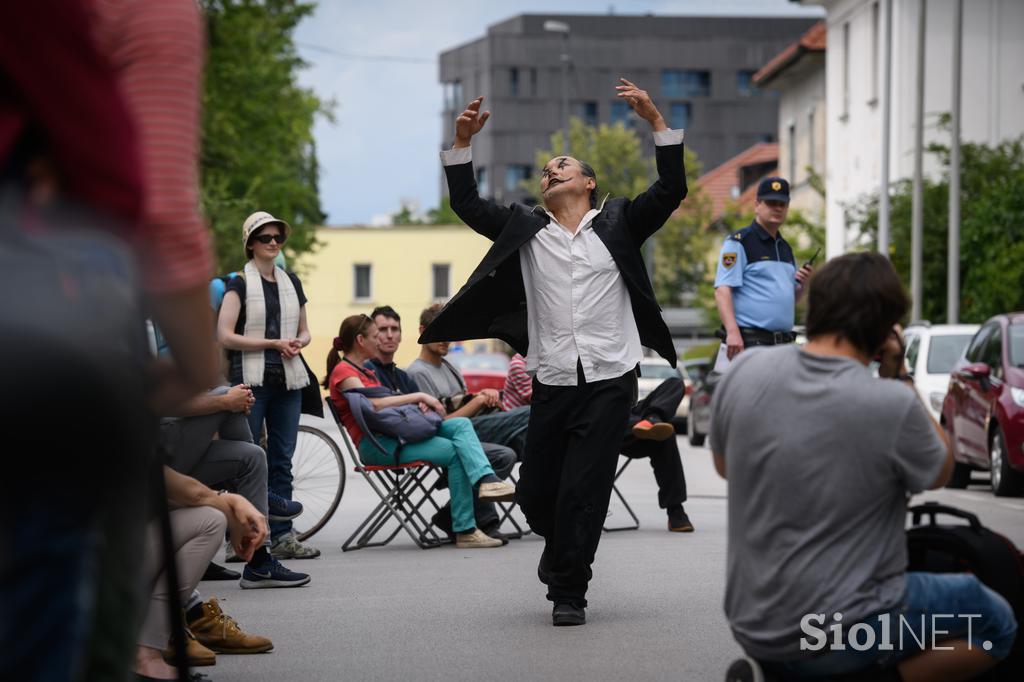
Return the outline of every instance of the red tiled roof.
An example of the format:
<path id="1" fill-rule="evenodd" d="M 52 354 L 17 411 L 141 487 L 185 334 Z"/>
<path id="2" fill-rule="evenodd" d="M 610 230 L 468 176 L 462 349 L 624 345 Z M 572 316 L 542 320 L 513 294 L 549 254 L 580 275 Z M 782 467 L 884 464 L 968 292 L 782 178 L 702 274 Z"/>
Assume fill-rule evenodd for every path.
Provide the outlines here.
<path id="1" fill-rule="evenodd" d="M 802 55 L 812 52 L 824 52 L 826 48 L 827 34 L 827 27 L 823 20 L 815 24 L 796 41 L 788 46 L 755 73 L 752 80 L 756 85 L 760 86 L 769 81 L 798 60 Z"/>
<path id="2" fill-rule="evenodd" d="M 754 145 L 698 178 L 697 185 L 705 192 L 712 202 L 713 213 L 716 218 L 721 216 L 729 202 L 738 201 L 742 207 L 746 191 L 738 199 L 733 196 L 734 187 L 738 188 L 740 170 L 744 167 L 778 161 L 778 144 L 761 142 Z M 756 184 L 751 186 L 756 190 Z M 749 203 L 752 205 L 752 197 Z"/>
<path id="3" fill-rule="evenodd" d="M 737 201 L 738 207 L 742 210 L 751 209 L 754 205 L 757 189 L 761 179 L 778 174 L 778 168 L 776 167 L 765 172 L 758 181 L 753 183 L 744 190 Z"/>

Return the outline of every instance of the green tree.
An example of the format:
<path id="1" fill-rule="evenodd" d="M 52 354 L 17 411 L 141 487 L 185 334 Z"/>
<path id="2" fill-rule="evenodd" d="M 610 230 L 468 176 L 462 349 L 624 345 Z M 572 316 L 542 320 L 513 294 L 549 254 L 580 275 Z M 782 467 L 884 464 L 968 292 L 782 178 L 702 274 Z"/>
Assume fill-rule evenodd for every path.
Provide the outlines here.
<path id="1" fill-rule="evenodd" d="M 289 222 L 293 229 L 286 248 L 289 259 L 315 247 L 314 228 L 324 221 L 318 190 L 318 165 L 312 129 L 316 115 L 330 115 L 330 109 L 310 90 L 298 86 L 297 72 L 306 65 L 296 53 L 292 34 L 300 20 L 310 14 L 316 5 L 295 0 L 200 0 L 206 16 L 209 43 L 203 100 L 201 174 L 201 203 L 212 228 L 219 271 L 237 270 L 245 261 L 240 239 L 243 220 L 254 210 L 265 210 Z"/>
<path id="2" fill-rule="evenodd" d="M 681 208 L 654 236 L 654 290 L 659 303 L 666 306 L 683 305 L 696 294 L 698 283 L 707 277 L 707 254 L 711 241 L 705 228 L 710 221 L 710 203 L 695 183 L 702 167 L 695 153 L 685 148 L 684 155 L 689 192 Z M 611 197 L 633 197 L 647 189 L 655 177 L 654 158 L 645 158 L 638 134 L 621 124 L 588 126 L 575 117 L 570 123 L 569 136 L 569 155 L 584 161 L 593 167 L 597 177 L 599 202 L 607 195 Z M 562 154 L 564 134 L 560 131 L 552 135 L 550 148 L 536 152 L 537 167 L 543 167 L 550 159 Z M 524 185 L 539 202 L 540 196 L 536 182 Z"/>
<path id="3" fill-rule="evenodd" d="M 982 322 L 995 313 L 1024 309 L 1024 197 L 1024 136 L 993 147 L 966 142 L 961 149 L 961 221 L 960 268 L 961 294 L 960 317 L 963 322 Z M 949 191 L 949 148 L 936 144 L 929 147 L 929 152 L 937 155 L 944 170 L 940 180 L 924 180 L 924 222 L 922 252 L 922 317 L 935 322 L 945 322 L 947 306 L 948 203 Z M 894 184 L 890 205 L 890 258 L 905 284 L 909 285 L 912 184 L 909 179 Z M 875 194 L 846 209 L 848 223 L 858 225 L 865 248 L 877 248 L 878 198 Z"/>
<path id="4" fill-rule="evenodd" d="M 452 208 L 449 197 L 446 196 L 441 198 L 438 207 L 428 210 L 427 215 L 427 223 L 433 225 L 458 225 L 463 223 Z"/>

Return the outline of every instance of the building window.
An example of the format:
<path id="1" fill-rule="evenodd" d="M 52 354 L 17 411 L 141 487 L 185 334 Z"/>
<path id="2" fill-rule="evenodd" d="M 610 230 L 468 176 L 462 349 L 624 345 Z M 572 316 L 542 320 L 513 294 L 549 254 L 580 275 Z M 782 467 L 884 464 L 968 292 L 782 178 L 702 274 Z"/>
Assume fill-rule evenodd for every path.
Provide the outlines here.
<path id="1" fill-rule="evenodd" d="M 672 129 L 685 129 L 689 127 L 691 108 L 689 102 L 674 102 L 670 104 L 670 115 L 669 124 Z"/>
<path id="2" fill-rule="evenodd" d="M 478 187 L 478 194 L 486 196 L 490 194 L 489 179 L 486 167 L 482 166 L 476 169 L 476 179 Z"/>
<path id="3" fill-rule="evenodd" d="M 625 128 L 630 129 L 634 126 L 633 118 L 631 115 L 632 111 L 628 103 L 621 100 L 616 100 L 611 103 L 610 120 L 611 124 L 622 123 Z"/>
<path id="4" fill-rule="evenodd" d="M 354 297 L 356 301 L 368 301 L 372 299 L 372 264 L 354 264 L 353 268 L 354 280 Z"/>
<path id="5" fill-rule="evenodd" d="M 850 55 L 849 51 L 850 43 L 850 27 L 849 22 L 843 24 L 842 33 L 842 104 L 841 119 L 846 120 L 849 115 L 849 95 L 850 81 L 849 77 L 850 61 Z"/>
<path id="6" fill-rule="evenodd" d="M 512 96 L 519 96 L 519 69 L 514 67 L 509 70 L 509 94 Z"/>
<path id="7" fill-rule="evenodd" d="M 460 80 L 456 80 L 444 83 L 444 102 L 446 110 L 453 110 L 460 109 L 464 106 L 462 84 Z"/>
<path id="8" fill-rule="evenodd" d="M 536 68 L 532 68 L 529 70 L 530 90 L 530 96 L 535 97 L 538 95 L 538 72 Z"/>
<path id="9" fill-rule="evenodd" d="M 446 263 L 442 264 L 432 264 L 432 300 L 439 301 L 447 300 L 450 296 L 451 284 L 451 265 Z"/>
<path id="10" fill-rule="evenodd" d="M 598 103 L 595 101 L 585 101 L 582 106 L 582 117 L 585 124 L 589 126 L 598 126 Z"/>
<path id="11" fill-rule="evenodd" d="M 709 71 L 687 70 L 667 70 L 662 70 L 662 93 L 665 97 L 684 98 L 709 96 L 711 88 L 711 76 Z"/>
<path id="12" fill-rule="evenodd" d="M 788 162 L 788 180 L 792 186 L 796 184 L 796 156 L 797 152 L 796 135 L 796 124 L 792 120 L 787 127 L 787 152 L 789 157 Z"/>
<path id="13" fill-rule="evenodd" d="M 875 2 L 872 6 L 872 44 L 871 67 L 871 97 L 868 103 L 873 104 L 877 103 L 879 94 L 879 86 L 880 52 L 881 48 L 880 37 L 880 12 L 879 3 Z"/>
<path id="14" fill-rule="evenodd" d="M 753 81 L 753 77 L 756 72 L 749 70 L 741 70 L 737 72 L 737 92 L 740 96 L 747 97 L 756 96 L 760 94 L 760 90 L 756 86 Z"/>
<path id="15" fill-rule="evenodd" d="M 531 175 L 531 166 L 523 164 L 511 164 L 506 167 L 505 189 L 510 192 L 519 191 L 523 189 L 522 183 L 529 179 Z"/>

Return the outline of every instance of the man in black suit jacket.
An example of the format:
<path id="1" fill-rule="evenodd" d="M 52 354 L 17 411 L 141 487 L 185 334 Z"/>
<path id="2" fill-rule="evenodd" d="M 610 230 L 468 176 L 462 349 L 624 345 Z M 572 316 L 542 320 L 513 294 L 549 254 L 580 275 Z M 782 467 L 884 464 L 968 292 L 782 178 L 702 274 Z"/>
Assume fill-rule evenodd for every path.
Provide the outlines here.
<path id="1" fill-rule="evenodd" d="M 646 92 L 623 78 L 617 94 L 654 130 L 658 180 L 637 198 L 597 202 L 597 179 L 591 166 L 569 156 L 555 157 L 544 166 L 539 184 L 545 205 L 532 208 L 517 203 L 505 208 L 478 196 L 469 143 L 491 114 L 480 111 L 483 97 L 473 100 L 457 119 L 454 149 L 442 153 L 453 209 L 471 228 L 495 242 L 469 280 L 421 335 L 420 343 L 498 337 L 529 358 L 527 370 L 534 375 L 533 404 L 517 499 L 532 529 L 546 539 L 537 574 L 548 587 L 555 625 L 581 625 L 585 622 L 586 592 L 611 492 L 622 434 L 636 399 L 636 369 L 646 345 L 676 365 L 676 353 L 649 281 L 640 249 L 645 240 L 663 225 L 686 194 L 681 130 L 671 131 Z"/>

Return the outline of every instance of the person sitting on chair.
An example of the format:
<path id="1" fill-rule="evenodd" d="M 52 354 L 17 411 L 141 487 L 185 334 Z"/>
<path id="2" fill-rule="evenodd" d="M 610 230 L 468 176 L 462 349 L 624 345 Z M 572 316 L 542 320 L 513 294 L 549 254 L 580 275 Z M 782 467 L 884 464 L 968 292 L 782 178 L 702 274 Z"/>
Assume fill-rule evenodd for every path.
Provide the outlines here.
<path id="1" fill-rule="evenodd" d="M 395 366 L 394 357 L 402 340 L 401 317 L 391 306 L 379 306 L 369 314 L 377 329 L 376 354 L 366 362 L 365 366 L 374 372 L 383 385 L 398 393 L 408 394 L 421 392 L 417 380 L 404 370 Z M 503 480 L 507 479 L 518 458 L 516 452 L 510 447 L 481 439 L 481 446 L 497 477 Z M 501 522 L 495 504 L 477 499 L 475 503 L 475 514 L 479 528 L 488 536 L 507 542 L 507 538 L 500 531 Z M 449 536 L 453 536 L 451 506 L 449 502 L 433 515 L 431 523 Z M 465 415 L 453 415 L 449 413 L 446 418 Z"/>
<path id="2" fill-rule="evenodd" d="M 442 421 L 436 436 L 417 442 L 401 445 L 392 437 L 376 434 L 376 438 L 388 452 L 382 452 L 360 430 L 344 393 L 348 390 L 381 386 L 374 372 L 365 368 L 365 362 L 375 354 L 377 328 L 366 314 L 344 318 L 327 359 L 328 374 L 324 384 L 330 391 L 330 397 L 363 462 L 372 465 L 390 465 L 421 460 L 445 468 L 448 473 L 456 546 L 460 548 L 489 548 L 503 546 L 502 540 L 489 537 L 477 527 L 474 511 L 474 497 L 489 501 L 508 501 L 514 497 L 515 486 L 500 480 L 488 462 L 469 420 L 460 418 Z M 417 403 L 423 411 L 432 410 L 443 416 L 444 408 L 436 398 L 423 392 L 369 399 L 375 409 Z"/>

